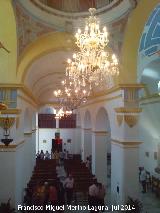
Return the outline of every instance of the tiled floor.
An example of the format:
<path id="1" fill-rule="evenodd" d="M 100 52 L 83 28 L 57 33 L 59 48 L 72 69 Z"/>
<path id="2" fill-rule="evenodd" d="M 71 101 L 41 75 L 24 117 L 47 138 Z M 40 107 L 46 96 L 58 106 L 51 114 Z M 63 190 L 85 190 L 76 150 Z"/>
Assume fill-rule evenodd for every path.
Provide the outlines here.
<path id="1" fill-rule="evenodd" d="M 141 200 L 143 204 L 143 209 L 144 207 L 143 212 L 146 213 L 160 213 L 160 198 L 157 198 L 154 193 L 150 192 L 148 192 L 144 194 L 142 192 L 140 195 L 140 200 Z"/>

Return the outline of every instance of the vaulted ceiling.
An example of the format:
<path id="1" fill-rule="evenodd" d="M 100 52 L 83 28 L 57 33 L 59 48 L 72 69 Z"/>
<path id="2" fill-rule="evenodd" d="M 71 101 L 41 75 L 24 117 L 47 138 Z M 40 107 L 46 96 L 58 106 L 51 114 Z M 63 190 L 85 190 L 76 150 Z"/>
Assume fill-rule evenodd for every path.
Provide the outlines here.
<path id="1" fill-rule="evenodd" d="M 18 50 L 18 60 L 20 62 L 28 48 L 39 38 L 55 32 L 67 32 L 73 35 L 78 28 L 84 26 L 84 18 L 88 16 L 88 12 L 83 13 L 91 6 L 89 0 L 75 0 L 77 1 L 69 0 L 65 1 L 33 0 L 24 1 L 18 0 L 13 0 L 13 5 L 15 13 L 17 24 Z M 62 45 L 61 49 L 48 52 L 39 56 L 28 65 L 25 76 L 23 80 L 25 85 L 30 89 L 38 100 L 42 103 L 49 103 L 57 101 L 53 95 L 53 91 L 61 86 L 61 81 L 64 77 L 66 64 L 65 61 L 72 56 L 73 49 L 65 50 Z M 127 0 L 116 0 L 112 1 L 104 0 L 95 0 L 92 5 L 98 7 L 97 13 L 103 26 L 107 25 L 110 35 L 110 41 L 109 45 L 118 56 L 120 55 L 126 23 L 127 23 L 129 14 L 134 7 L 133 1 Z M 74 13 L 68 13 L 69 10 Z"/>

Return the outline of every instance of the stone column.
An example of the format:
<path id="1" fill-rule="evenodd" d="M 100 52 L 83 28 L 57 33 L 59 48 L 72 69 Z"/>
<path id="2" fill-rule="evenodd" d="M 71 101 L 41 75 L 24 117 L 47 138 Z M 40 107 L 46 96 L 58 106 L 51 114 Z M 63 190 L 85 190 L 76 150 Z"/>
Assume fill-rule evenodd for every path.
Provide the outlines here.
<path id="1" fill-rule="evenodd" d="M 91 155 L 92 151 L 92 135 L 91 128 L 84 128 L 82 134 L 82 160 L 85 161 L 88 156 Z"/>
<path id="2" fill-rule="evenodd" d="M 76 128 L 75 138 L 74 147 L 74 154 L 80 154 L 81 152 L 81 128 L 82 127 L 78 126 Z"/>
<path id="3" fill-rule="evenodd" d="M 92 173 L 96 175 L 97 180 L 105 185 L 106 185 L 107 181 L 107 140 L 108 132 L 104 131 L 95 131 L 93 132 L 92 133 Z"/>
<path id="4" fill-rule="evenodd" d="M 56 129 L 59 129 L 59 118 L 56 118 Z"/>
<path id="5" fill-rule="evenodd" d="M 111 188 L 112 194 L 117 203 L 117 204 L 121 204 L 125 203 L 128 197 L 129 196 L 135 199 L 139 198 L 139 180 L 138 176 L 139 172 L 138 170 L 139 160 L 139 145 L 142 143 L 139 139 L 138 126 L 138 120 L 139 114 L 141 110 L 138 105 L 138 90 L 143 86 L 133 85 L 129 85 L 123 88 L 122 87 L 123 106 L 115 109 L 116 114 L 115 115 L 115 129 L 112 133 L 111 140 L 112 144 L 111 151 L 112 149 L 111 172 Z"/>

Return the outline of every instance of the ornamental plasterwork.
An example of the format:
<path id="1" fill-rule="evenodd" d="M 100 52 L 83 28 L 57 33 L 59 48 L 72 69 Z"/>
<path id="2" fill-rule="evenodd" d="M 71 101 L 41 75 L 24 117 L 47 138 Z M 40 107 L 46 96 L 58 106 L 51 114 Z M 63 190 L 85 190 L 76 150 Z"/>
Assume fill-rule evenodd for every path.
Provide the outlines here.
<path id="1" fill-rule="evenodd" d="M 137 124 L 138 120 L 138 115 L 137 114 L 133 115 L 135 114 L 127 114 L 121 115 L 123 114 L 117 114 L 116 117 L 118 125 L 121 126 L 122 124 L 122 122 L 124 122 L 131 128 L 135 126 Z"/>
<path id="2" fill-rule="evenodd" d="M 33 17 L 25 11 L 25 9 L 20 6 L 17 1 L 13 1 L 15 2 L 13 4 L 16 18 L 17 26 L 18 47 L 18 56 L 20 56 L 28 45 L 34 41 L 39 37 L 50 32 L 52 32 L 55 30 L 47 25 L 41 24 L 39 20 Z"/>
<path id="3" fill-rule="evenodd" d="M 126 15 L 126 16 L 114 22 L 109 25 L 109 36 L 110 42 L 109 44 L 110 46 L 113 51 L 114 52 L 115 52 L 119 59 L 120 60 L 122 46 L 123 44 L 124 34 L 125 30 L 128 20 L 128 15 Z"/>

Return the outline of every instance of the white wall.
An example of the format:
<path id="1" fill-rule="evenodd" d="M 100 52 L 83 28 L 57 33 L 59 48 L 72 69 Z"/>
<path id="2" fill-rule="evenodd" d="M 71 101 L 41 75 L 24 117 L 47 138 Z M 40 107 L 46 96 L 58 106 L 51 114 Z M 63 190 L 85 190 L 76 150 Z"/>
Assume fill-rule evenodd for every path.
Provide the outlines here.
<path id="1" fill-rule="evenodd" d="M 13 151 L 8 151 L 0 150 L 0 202 L 7 202 L 10 197 L 11 199 L 11 205 L 14 205 L 15 201 L 15 193 L 14 195 L 15 187 L 15 152 Z"/>
<path id="2" fill-rule="evenodd" d="M 157 166 L 158 164 L 158 160 L 155 160 L 154 157 L 154 152 L 158 152 L 158 145 L 160 142 L 160 132 L 159 128 L 160 124 L 160 115 L 159 111 L 160 107 L 159 108 L 159 103 L 150 103 L 152 104 L 141 105 L 142 109 L 143 109 L 141 114 L 140 117 L 140 138 L 143 143 L 140 148 L 140 166 L 144 166 L 146 170 L 147 170 L 153 174 L 155 173 L 154 170 Z M 147 152 L 149 152 L 149 157 L 148 157 L 144 154 Z"/>
<path id="3" fill-rule="evenodd" d="M 77 130 L 76 128 L 74 129 L 60 129 L 60 136 L 62 140 L 63 138 L 63 145 L 62 143 L 63 149 L 69 150 L 69 153 L 75 153 L 75 148 L 78 140 L 77 135 Z M 39 150 L 43 150 L 44 151 L 48 150 L 50 153 L 50 151 L 52 147 L 52 139 L 56 138 L 55 137 L 55 132 L 57 131 L 56 129 L 40 128 L 39 129 Z M 67 143 L 67 139 L 71 139 L 71 144 Z M 43 143 L 43 140 L 46 140 L 46 143 Z M 78 149 L 77 147 L 76 149 Z"/>

